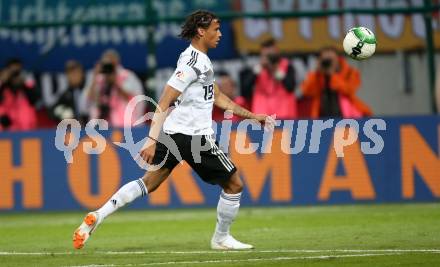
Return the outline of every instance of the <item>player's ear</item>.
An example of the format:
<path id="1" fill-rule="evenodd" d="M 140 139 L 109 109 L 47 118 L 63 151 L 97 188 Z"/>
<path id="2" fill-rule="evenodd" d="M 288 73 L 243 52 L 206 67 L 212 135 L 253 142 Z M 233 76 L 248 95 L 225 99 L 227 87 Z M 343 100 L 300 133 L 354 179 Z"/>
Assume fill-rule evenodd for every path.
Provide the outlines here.
<path id="1" fill-rule="evenodd" d="M 200 37 L 203 37 L 205 33 L 205 30 L 203 28 L 199 27 L 198 29 L 197 27 L 197 32 Z"/>

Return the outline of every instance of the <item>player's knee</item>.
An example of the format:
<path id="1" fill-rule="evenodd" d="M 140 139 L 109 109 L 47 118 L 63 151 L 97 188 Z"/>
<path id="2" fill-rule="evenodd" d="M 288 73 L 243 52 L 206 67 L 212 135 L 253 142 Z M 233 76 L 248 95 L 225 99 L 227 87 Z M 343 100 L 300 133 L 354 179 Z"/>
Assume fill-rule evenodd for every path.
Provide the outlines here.
<path id="1" fill-rule="evenodd" d="M 234 194 L 235 194 L 239 193 L 243 191 L 243 184 L 240 182 L 242 181 L 238 182 L 240 183 L 234 184 L 233 189 L 234 190 L 232 190 Z"/>
<path id="2" fill-rule="evenodd" d="M 243 188 L 243 183 L 239 176 L 238 177 L 237 173 L 234 173 L 229 180 L 223 187 L 223 190 L 226 192 L 224 193 L 235 194 L 242 192 Z"/>

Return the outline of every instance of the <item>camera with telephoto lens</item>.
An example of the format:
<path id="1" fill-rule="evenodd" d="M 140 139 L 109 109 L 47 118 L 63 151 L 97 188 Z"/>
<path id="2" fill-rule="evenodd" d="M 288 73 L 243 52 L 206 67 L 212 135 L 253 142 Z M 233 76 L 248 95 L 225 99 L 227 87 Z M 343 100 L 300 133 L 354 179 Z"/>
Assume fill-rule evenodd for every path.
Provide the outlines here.
<path id="1" fill-rule="evenodd" d="M 115 72 L 115 67 L 112 63 L 108 62 L 104 62 L 103 64 L 102 62 L 101 69 L 101 73 L 106 74 L 111 74 Z"/>
<path id="2" fill-rule="evenodd" d="M 276 53 L 272 53 L 267 55 L 268 60 L 270 63 L 270 64 L 274 65 L 278 63 L 279 62 L 281 58 L 280 54 Z"/>
<path id="3" fill-rule="evenodd" d="M 323 70 L 327 70 L 331 68 L 329 67 L 331 67 L 333 63 L 332 59 L 328 58 L 325 58 L 321 60 L 321 67 Z"/>
<path id="4" fill-rule="evenodd" d="M 0 125 L 4 128 L 6 129 L 9 128 L 12 123 L 12 122 L 9 116 L 7 115 L 0 115 Z"/>
<path id="5" fill-rule="evenodd" d="M 25 82 L 23 74 L 22 76 L 22 71 L 19 69 L 14 69 L 10 71 L 8 79 L 5 83 L 9 88 L 15 92 L 18 90 L 19 90 L 23 89 Z"/>
<path id="6" fill-rule="evenodd" d="M 11 80 L 17 78 L 21 75 L 21 71 L 18 69 L 14 69 L 16 70 L 11 71 L 9 79 Z"/>

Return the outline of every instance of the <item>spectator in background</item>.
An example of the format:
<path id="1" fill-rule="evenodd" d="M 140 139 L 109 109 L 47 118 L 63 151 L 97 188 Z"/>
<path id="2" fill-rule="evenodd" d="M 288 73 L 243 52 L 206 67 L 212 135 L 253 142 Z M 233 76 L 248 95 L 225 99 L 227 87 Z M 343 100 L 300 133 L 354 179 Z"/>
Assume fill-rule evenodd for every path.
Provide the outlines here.
<path id="1" fill-rule="evenodd" d="M 336 117 L 353 118 L 372 115 L 371 109 L 356 96 L 356 92 L 359 88 L 361 83 L 359 71 L 349 65 L 344 58 L 339 56 L 335 48 L 328 47 L 321 50 L 319 54 L 317 68 L 315 71 L 308 73 L 301 86 L 304 96 L 311 98 L 311 112 L 310 116 L 313 118 L 326 117 Z"/>
<path id="2" fill-rule="evenodd" d="M 1 71 L 0 78 L 0 131 L 5 130 L 9 130 L 13 131 L 20 130 L 30 130 L 36 128 L 37 124 L 36 110 L 33 106 L 38 99 L 38 95 L 33 81 L 26 79 L 23 69 L 22 62 L 18 59 L 10 59 L 5 68 Z"/>
<path id="3" fill-rule="evenodd" d="M 235 81 L 232 78 L 226 71 L 221 71 L 217 72 L 217 84 L 221 92 L 227 96 L 237 104 L 249 110 L 250 106 L 247 100 L 243 97 L 237 95 L 237 89 Z M 213 112 L 213 121 L 222 121 L 225 117 L 225 111 L 220 109 L 214 105 Z M 235 122 L 240 120 L 240 117 L 234 116 L 230 119 Z"/>
<path id="4" fill-rule="evenodd" d="M 87 89 L 87 98 L 90 102 L 90 119 L 99 118 L 107 120 L 112 127 L 124 127 L 124 114 L 129 101 L 135 96 L 143 94 L 143 90 L 141 82 L 133 72 L 121 66 L 119 54 L 114 50 L 108 50 L 103 53 L 101 60 L 97 63 L 95 67 L 91 84 Z M 138 103 L 135 108 L 130 121 L 125 122 L 126 126 L 131 126 L 138 119 L 144 115 L 144 103 Z"/>
<path id="5" fill-rule="evenodd" d="M 256 65 L 252 70 L 242 71 L 241 75 L 241 81 L 243 90 L 253 88 L 252 97 L 251 112 L 259 114 L 276 114 L 277 119 L 297 118 L 297 109 L 296 98 L 294 93 L 295 87 L 295 72 L 293 67 L 290 63 L 288 59 L 281 56 L 273 38 L 262 43 L 260 55 L 260 64 Z"/>
<path id="6" fill-rule="evenodd" d="M 86 107 L 84 90 L 86 82 L 86 77 L 85 72 L 82 65 L 78 61 L 72 60 L 68 60 L 65 65 L 65 71 L 67 82 L 67 89 L 58 99 L 51 109 L 52 117 L 54 117 L 57 122 L 58 123 L 64 119 L 74 119 L 78 120 L 82 124 L 86 124 L 88 117 L 85 108 Z"/>

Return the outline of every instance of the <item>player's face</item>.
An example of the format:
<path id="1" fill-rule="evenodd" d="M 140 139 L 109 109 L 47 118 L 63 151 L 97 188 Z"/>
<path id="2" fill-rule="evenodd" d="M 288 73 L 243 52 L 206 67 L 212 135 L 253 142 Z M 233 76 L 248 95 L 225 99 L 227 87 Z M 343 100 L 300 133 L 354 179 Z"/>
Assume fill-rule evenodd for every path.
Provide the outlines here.
<path id="1" fill-rule="evenodd" d="M 222 35 L 220 31 L 220 24 L 218 20 L 216 19 L 214 20 L 213 20 L 208 28 L 205 32 L 204 37 L 206 43 L 209 48 L 213 48 L 217 47 L 218 44 Z"/>

